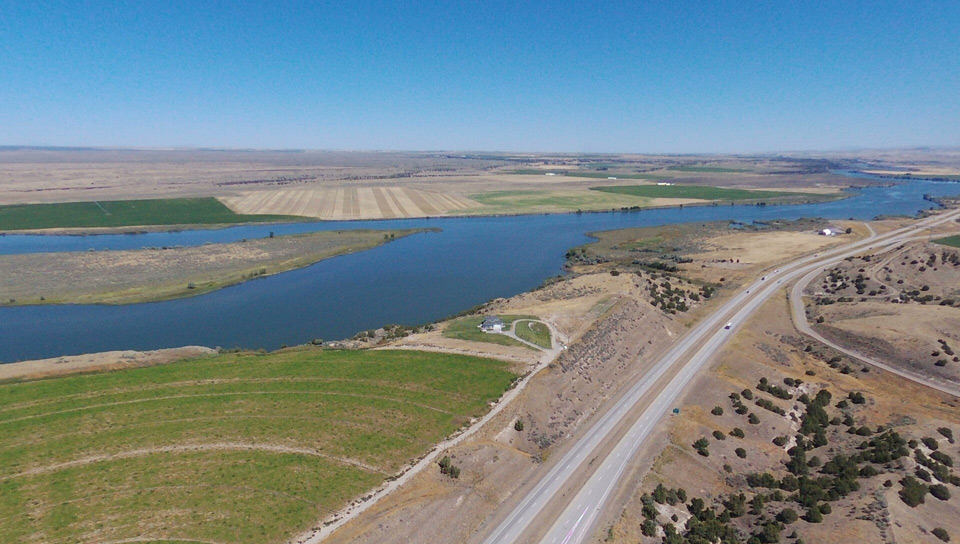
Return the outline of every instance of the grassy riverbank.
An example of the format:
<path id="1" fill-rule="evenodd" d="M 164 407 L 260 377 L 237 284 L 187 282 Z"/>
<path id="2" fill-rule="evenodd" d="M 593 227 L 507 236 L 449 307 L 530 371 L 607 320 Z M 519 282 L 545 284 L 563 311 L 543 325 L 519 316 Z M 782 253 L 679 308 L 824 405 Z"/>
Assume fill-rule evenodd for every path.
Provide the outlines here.
<path id="1" fill-rule="evenodd" d="M 4 297 L 0 305 L 61 304 L 126 304 L 182 298 L 197 295 L 258 278 L 308 266 L 324 259 L 372 248 L 424 230 L 412 229 L 391 231 L 369 230 L 327 231 L 194 247 L 92 252 L 44 253 L 0 256 L 0 277 L 4 278 Z"/>
<path id="2" fill-rule="evenodd" d="M 615 186 L 593 187 L 592 190 L 602 192 L 650 198 L 671 198 L 694 199 L 710 201 L 727 201 L 796 198 L 814 198 L 823 199 L 824 195 L 818 194 L 783 191 L 749 190 L 704 186 L 682 185 L 637 185 L 635 186 Z"/>
<path id="3" fill-rule="evenodd" d="M 379 483 L 489 407 L 516 378 L 504 362 L 468 356 L 410 351 L 330 351 L 303 349 L 265 354 L 230 354 L 151 367 L 0 385 L 0 430 L 5 438 L 0 446 L 0 537 L 3 542 L 39 541 L 50 542 L 144 540 L 258 543 L 283 542 Z"/>

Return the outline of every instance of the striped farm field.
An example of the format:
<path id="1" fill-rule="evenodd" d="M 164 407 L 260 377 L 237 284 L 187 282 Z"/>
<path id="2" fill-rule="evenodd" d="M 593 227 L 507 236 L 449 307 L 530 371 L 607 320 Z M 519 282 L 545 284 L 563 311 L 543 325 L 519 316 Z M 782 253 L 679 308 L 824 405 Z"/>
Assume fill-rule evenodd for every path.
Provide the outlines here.
<path id="1" fill-rule="evenodd" d="M 245 214 L 295 215 L 330 220 L 383 219 L 447 215 L 480 205 L 462 196 L 400 187 L 378 187 L 370 188 L 292 189 L 288 190 L 248 192 L 240 195 L 220 198 L 222 202 L 235 212 Z"/>
<path id="2" fill-rule="evenodd" d="M 517 377 L 505 362 L 469 356 L 411 351 L 341 351 L 305 348 L 268 354 L 232 353 L 156 366 L 0 384 L 0 542 L 145 542 L 284 543 L 378 485 L 473 418 L 484 414 Z"/>

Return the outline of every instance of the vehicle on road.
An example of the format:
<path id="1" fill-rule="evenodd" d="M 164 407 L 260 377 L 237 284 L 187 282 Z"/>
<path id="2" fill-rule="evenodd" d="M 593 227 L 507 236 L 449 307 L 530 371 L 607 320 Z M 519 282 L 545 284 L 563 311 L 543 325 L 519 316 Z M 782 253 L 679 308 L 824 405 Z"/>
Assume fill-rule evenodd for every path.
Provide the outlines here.
<path id="1" fill-rule="evenodd" d="M 724 329 L 728 330 L 732 328 L 732 322 L 729 322 L 725 325 Z"/>

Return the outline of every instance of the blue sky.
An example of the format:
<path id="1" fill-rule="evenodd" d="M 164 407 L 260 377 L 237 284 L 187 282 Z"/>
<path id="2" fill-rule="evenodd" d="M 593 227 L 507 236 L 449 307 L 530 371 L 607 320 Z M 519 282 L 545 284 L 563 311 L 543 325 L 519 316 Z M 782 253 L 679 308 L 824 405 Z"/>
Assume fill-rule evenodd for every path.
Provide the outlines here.
<path id="1" fill-rule="evenodd" d="M 61 2 L 0 0 L 0 145 L 267 147 L 271 148 L 629 152 L 741 152 L 960 144 L 960 2 L 541 2 L 284 2 L 278 7 L 265 2 Z"/>

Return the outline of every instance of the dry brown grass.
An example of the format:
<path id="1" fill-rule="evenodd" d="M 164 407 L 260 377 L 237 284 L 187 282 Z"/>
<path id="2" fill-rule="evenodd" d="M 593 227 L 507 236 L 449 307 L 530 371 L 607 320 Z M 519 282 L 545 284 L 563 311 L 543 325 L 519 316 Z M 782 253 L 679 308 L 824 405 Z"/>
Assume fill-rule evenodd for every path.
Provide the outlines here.
<path id="1" fill-rule="evenodd" d="M 121 304 L 191 296 L 259 277 L 309 265 L 325 258 L 370 248 L 416 231 L 390 231 L 352 230 L 348 231 L 329 231 L 193 247 L 120 251 L 25 254 L 0 256 L 0 277 L 4 278 L 3 292 L 6 304 L 93 303 Z"/>
<path id="2" fill-rule="evenodd" d="M 479 206 L 476 202 L 454 194 L 433 192 L 393 186 L 389 187 L 322 189 L 297 189 L 248 192 L 237 196 L 221 197 L 221 201 L 233 210 L 243 214 L 265 214 L 296 215 L 331 220 L 383 219 L 436 216 L 459 212 Z"/>
<path id="3" fill-rule="evenodd" d="M 824 362 L 831 354 L 806 353 L 802 349 L 806 344 L 793 329 L 784 297 L 773 298 L 738 332 L 734 340 L 717 356 L 716 363 L 694 383 L 681 403 L 681 414 L 661 422 L 662 432 L 669 433 L 670 443 L 660 447 L 655 461 L 614 525 L 614 532 L 646 544 L 660 541 L 640 536 L 640 494 L 652 491 L 657 484 L 687 489 L 688 495 L 711 499 L 746 489 L 740 478 L 746 473 L 768 471 L 782 475 L 786 453 L 771 442 L 775 436 L 793 436 L 797 423 L 745 401 L 751 412 L 760 417 L 760 425 L 752 425 L 734 412 L 727 394 L 749 388 L 761 396 L 755 387 L 761 376 L 781 385 L 784 378 L 801 379 L 814 389 L 827 388 L 836 402 L 852 391 L 861 391 L 868 399 L 867 404 L 852 410 L 857 425 L 894 425 L 899 433 L 907 438 L 937 436 L 937 426 L 957 427 L 960 422 L 960 401 L 879 371 L 861 372 L 861 366 L 849 361 L 854 371 L 844 375 Z M 940 525 L 953 534 L 960 534 L 960 501 L 941 502 L 928 495 L 926 503 L 914 509 L 905 506 L 894 491 L 885 491 L 881 484 L 890 477 L 896 482 L 901 476 L 895 472 L 860 481 L 863 489 L 833 504 L 833 512 L 820 524 L 810 524 L 801 520 L 791 525 L 788 532 L 796 529 L 805 542 L 887 542 L 932 542 L 929 531 Z M 885 497 L 891 522 L 882 532 L 873 521 L 855 519 L 877 505 L 876 492 Z M 827 448 L 854 449 L 862 439 L 839 430 L 831 431 Z M 745 440 L 729 436 L 722 442 L 709 435 L 716 429 L 726 432 L 736 426 L 746 431 Z M 699 437 L 708 437 L 710 457 L 697 456 L 690 444 Z M 941 448 L 955 458 L 960 448 L 941 439 Z M 732 453 L 737 446 L 748 451 L 747 459 L 740 459 Z M 789 410 L 797 401 L 773 400 L 775 404 Z M 725 408 L 722 417 L 709 414 L 713 405 Z M 724 472 L 723 464 L 731 465 L 732 473 Z M 829 456 L 815 449 L 810 455 Z M 805 375 L 808 369 L 817 375 Z"/>

